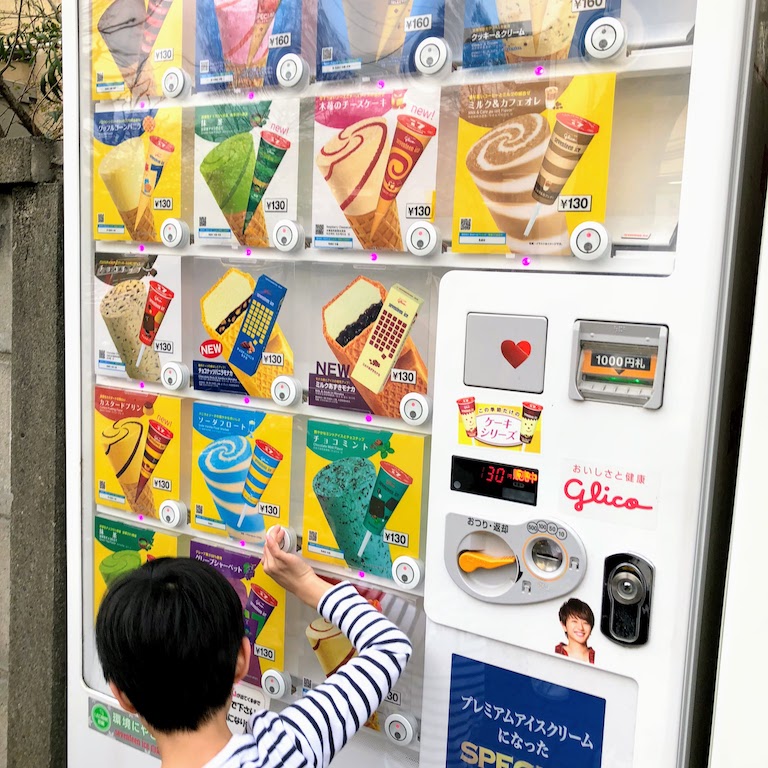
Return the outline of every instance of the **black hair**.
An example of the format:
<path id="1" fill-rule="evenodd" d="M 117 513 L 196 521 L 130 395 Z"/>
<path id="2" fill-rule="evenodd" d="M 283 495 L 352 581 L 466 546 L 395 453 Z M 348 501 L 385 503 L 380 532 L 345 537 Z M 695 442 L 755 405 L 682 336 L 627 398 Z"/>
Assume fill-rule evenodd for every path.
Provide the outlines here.
<path id="1" fill-rule="evenodd" d="M 561 624 L 566 624 L 567 620 L 570 616 L 574 616 L 588 623 L 593 628 L 595 622 L 593 612 L 589 605 L 578 599 L 572 598 L 563 603 L 559 610 L 559 617 Z"/>
<path id="2" fill-rule="evenodd" d="M 105 678 L 122 692 L 150 726 L 160 732 L 193 731 L 208 721 L 230 701 L 238 654 L 244 635 L 243 610 L 237 593 L 224 576 L 205 563 L 185 558 L 159 558 L 120 578 L 108 591 L 99 609 L 96 624 L 96 645 Z"/>

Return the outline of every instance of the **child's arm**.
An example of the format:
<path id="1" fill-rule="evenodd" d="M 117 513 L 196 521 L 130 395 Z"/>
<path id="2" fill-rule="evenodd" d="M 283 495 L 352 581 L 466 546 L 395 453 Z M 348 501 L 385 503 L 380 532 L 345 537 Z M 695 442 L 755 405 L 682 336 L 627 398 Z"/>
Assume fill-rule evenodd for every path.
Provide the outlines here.
<path id="1" fill-rule="evenodd" d="M 347 583 L 331 588 L 298 558 L 281 552 L 275 542 L 268 539 L 265 550 L 265 571 L 308 604 L 316 608 L 326 620 L 337 625 L 358 650 L 358 655 L 299 701 L 285 708 L 279 715 L 287 730 L 295 736 L 297 747 L 309 765 L 324 768 L 376 710 L 399 678 L 412 652 L 412 646 L 406 635 L 358 594 L 354 587 Z M 289 571 L 301 569 L 295 580 Z M 280 573 L 285 568 L 289 574 Z"/>

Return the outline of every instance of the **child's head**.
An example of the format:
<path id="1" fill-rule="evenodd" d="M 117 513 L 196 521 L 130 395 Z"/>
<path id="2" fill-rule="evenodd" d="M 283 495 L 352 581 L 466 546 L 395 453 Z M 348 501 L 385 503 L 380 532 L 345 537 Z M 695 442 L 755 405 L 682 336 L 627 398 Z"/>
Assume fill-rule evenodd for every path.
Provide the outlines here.
<path id="1" fill-rule="evenodd" d="M 108 591 L 101 605 L 96 622 L 97 649 L 106 680 L 123 695 L 151 727 L 160 732 L 193 731 L 208 721 L 229 702 L 244 638 L 243 614 L 240 599 L 225 577 L 206 564 L 190 559 L 161 558 L 150 562 L 116 582 Z"/>
<path id="2" fill-rule="evenodd" d="M 587 603 L 575 598 L 571 598 L 562 604 L 559 611 L 559 617 L 561 625 L 569 640 L 583 644 L 587 642 L 594 626 L 594 613 Z"/>

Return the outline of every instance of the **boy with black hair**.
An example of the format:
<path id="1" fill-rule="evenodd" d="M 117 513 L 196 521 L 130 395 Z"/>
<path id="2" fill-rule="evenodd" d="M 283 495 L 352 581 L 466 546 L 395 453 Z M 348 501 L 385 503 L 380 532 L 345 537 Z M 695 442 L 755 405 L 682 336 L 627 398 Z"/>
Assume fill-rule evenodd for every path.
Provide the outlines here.
<path id="1" fill-rule="evenodd" d="M 284 552 L 278 547 L 284 532 L 275 526 L 265 541 L 263 565 L 266 574 L 340 628 L 360 653 L 309 694 L 278 713 L 267 710 L 254 714 L 247 734 L 232 736 L 226 722 L 233 686 L 247 673 L 251 646 L 245 636 L 241 600 L 224 577 L 208 565 L 189 559 L 160 558 L 125 576 L 112 586 L 101 604 L 96 623 L 97 648 L 107 682 L 122 708 L 139 715 L 156 739 L 164 768 L 304 768 L 324 768 L 380 705 L 401 674 L 413 650 L 407 637 L 345 582 L 331 588 L 298 556 Z"/>

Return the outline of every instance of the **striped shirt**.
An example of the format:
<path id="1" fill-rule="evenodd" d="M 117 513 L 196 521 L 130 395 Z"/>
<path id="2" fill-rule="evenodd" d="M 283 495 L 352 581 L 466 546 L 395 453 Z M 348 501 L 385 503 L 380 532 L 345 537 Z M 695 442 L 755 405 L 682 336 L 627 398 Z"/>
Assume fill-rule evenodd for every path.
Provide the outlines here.
<path id="1" fill-rule="evenodd" d="M 324 768 L 377 709 L 400 676 L 412 652 L 412 646 L 405 634 L 361 597 L 351 584 L 343 583 L 327 591 L 317 607 L 323 618 L 337 626 L 352 642 L 359 654 L 304 697 L 279 712 L 263 711 L 254 715 L 249 725 L 250 733 L 234 736 L 223 750 L 203 768 Z"/>

